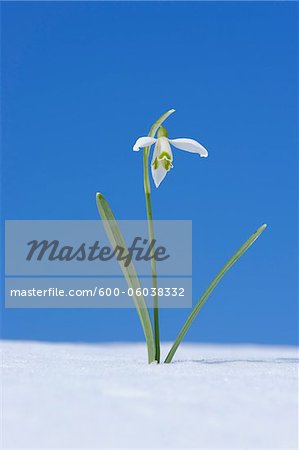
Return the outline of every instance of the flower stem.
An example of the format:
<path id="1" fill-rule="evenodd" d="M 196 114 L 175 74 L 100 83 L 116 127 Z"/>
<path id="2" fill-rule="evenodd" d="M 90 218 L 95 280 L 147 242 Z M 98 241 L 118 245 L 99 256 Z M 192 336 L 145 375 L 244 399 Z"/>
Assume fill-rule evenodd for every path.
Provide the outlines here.
<path id="1" fill-rule="evenodd" d="M 144 181 L 144 189 L 145 195 L 148 226 L 149 237 L 150 243 L 154 238 L 154 229 L 152 217 L 151 192 L 150 188 L 149 171 L 149 159 L 150 147 L 145 147 L 143 157 Z M 154 258 L 151 259 L 152 285 L 154 289 L 155 293 L 154 300 L 154 326 L 155 348 L 155 359 L 159 364 L 160 360 L 160 347 L 159 324 L 159 309 L 157 287 L 157 281 L 156 262 Z M 176 111 L 172 109 L 162 115 L 152 126 L 148 135 L 150 137 L 154 137 L 159 128 L 162 124 L 169 116 Z M 152 254 L 154 253 L 154 249 L 152 249 Z"/>
<path id="2" fill-rule="evenodd" d="M 148 224 L 149 240 L 151 243 L 154 239 L 154 227 L 152 217 L 151 195 L 150 191 L 149 170 L 148 171 L 149 163 L 149 148 L 147 147 L 144 151 L 144 157 L 143 161 L 144 169 L 144 186 L 146 205 L 147 216 Z M 159 325 L 159 307 L 158 303 L 157 282 L 156 262 L 154 258 L 151 259 L 152 285 L 154 289 L 155 294 L 153 298 L 154 300 L 154 326 L 155 348 L 155 358 L 158 363 L 160 362 L 160 348 Z M 155 251 L 152 249 L 152 253 Z"/>

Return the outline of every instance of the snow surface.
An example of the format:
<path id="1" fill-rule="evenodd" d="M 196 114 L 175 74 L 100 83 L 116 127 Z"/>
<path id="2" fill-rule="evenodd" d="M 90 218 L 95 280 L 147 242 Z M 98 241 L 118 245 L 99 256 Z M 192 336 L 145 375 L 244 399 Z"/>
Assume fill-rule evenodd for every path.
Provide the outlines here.
<path id="1" fill-rule="evenodd" d="M 145 345 L 139 344 L 117 344 L 91 345 L 61 344 L 5 341 L 1 343 L 3 363 L 2 377 L 3 435 L 3 448 L 204 448 L 237 448 L 242 449 L 261 448 L 297 448 L 297 354 L 295 348 L 252 346 L 233 346 L 186 344 L 177 352 L 175 362 L 169 365 L 146 365 Z M 164 344 L 164 354 L 170 346 Z"/>

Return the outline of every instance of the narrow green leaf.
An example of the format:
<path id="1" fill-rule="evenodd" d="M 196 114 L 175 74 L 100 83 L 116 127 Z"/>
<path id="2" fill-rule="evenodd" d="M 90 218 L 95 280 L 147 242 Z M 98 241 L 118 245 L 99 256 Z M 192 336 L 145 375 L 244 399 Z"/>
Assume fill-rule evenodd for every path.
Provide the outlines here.
<path id="1" fill-rule="evenodd" d="M 201 297 L 196 305 L 191 312 L 178 335 L 165 360 L 165 363 L 170 363 L 177 349 L 189 328 L 195 318 L 209 296 L 222 278 L 225 274 L 233 265 L 248 249 L 255 241 L 261 234 L 265 229 L 267 225 L 263 224 L 257 231 L 251 235 L 247 241 L 237 250 L 229 260 L 218 273 Z"/>
<path id="2" fill-rule="evenodd" d="M 171 109 L 169 110 L 161 116 L 160 117 L 152 126 L 148 135 L 148 136 L 153 137 L 154 137 L 157 131 L 162 124 L 169 116 L 175 112 L 175 110 L 173 109 Z"/>
<path id="3" fill-rule="evenodd" d="M 155 358 L 155 346 L 152 327 L 146 302 L 143 296 L 136 296 L 136 288 L 140 288 L 140 284 L 134 264 L 131 262 L 127 267 L 124 265 L 124 261 L 119 261 L 120 266 L 129 287 L 132 288 L 134 293 L 133 298 L 141 323 L 147 344 L 148 354 L 148 360 L 150 364 Z M 97 206 L 106 232 L 112 246 L 114 248 L 118 245 L 125 249 L 126 253 L 128 250 L 123 237 L 109 205 L 102 194 L 98 193 L 96 195 Z"/>

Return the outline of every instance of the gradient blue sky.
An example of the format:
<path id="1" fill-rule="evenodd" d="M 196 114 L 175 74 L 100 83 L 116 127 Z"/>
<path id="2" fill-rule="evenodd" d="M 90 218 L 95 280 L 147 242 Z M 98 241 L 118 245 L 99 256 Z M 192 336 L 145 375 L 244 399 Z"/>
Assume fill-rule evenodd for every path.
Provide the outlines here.
<path id="1" fill-rule="evenodd" d="M 153 120 L 170 107 L 178 110 L 168 122 L 170 137 L 195 137 L 209 149 L 210 157 L 204 160 L 180 151 L 175 152 L 175 168 L 158 190 L 153 191 L 154 214 L 157 219 L 193 219 L 193 289 L 195 301 L 219 268 L 237 247 L 263 222 L 270 225 L 261 238 L 229 273 L 211 297 L 187 335 L 186 340 L 212 342 L 242 342 L 296 344 L 296 300 L 297 264 L 296 182 L 297 37 L 297 2 L 131 2 L 2 2 L 2 79 L 3 219 L 96 219 L 95 191 L 103 191 L 119 219 L 145 219 L 142 178 L 142 158 L 131 150 L 135 138 L 146 133 Z M 142 340 L 142 333 L 135 310 L 2 310 L 3 338 L 85 341 Z M 161 313 L 161 339 L 173 340 L 186 316 L 188 310 L 166 310 Z"/>

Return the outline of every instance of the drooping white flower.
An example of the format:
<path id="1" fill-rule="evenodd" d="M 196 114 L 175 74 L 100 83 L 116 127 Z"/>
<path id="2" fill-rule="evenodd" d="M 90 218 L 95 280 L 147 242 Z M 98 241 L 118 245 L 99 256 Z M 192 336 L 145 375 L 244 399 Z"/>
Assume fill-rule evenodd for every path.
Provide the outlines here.
<path id="1" fill-rule="evenodd" d="M 200 143 L 193 139 L 187 138 L 169 139 L 167 131 L 164 127 L 161 126 L 158 131 L 158 135 L 157 139 L 152 137 L 142 137 L 138 138 L 133 148 L 134 151 L 138 151 L 144 147 L 149 147 L 155 143 L 155 147 L 151 164 L 151 171 L 155 185 L 158 187 L 165 177 L 167 173 L 173 168 L 173 156 L 170 144 L 179 149 L 189 152 L 198 154 L 202 157 L 208 157 L 208 152 Z"/>

